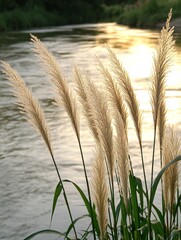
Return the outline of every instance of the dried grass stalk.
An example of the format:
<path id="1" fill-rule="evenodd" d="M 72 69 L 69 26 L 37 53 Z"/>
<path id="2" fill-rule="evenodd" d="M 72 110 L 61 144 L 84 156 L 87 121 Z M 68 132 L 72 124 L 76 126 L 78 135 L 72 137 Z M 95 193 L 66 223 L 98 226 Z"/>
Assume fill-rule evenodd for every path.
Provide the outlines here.
<path id="1" fill-rule="evenodd" d="M 87 83 L 87 81 L 82 75 L 80 71 L 76 66 L 74 69 L 74 79 L 76 83 L 76 91 L 78 95 L 80 103 L 81 103 L 83 114 L 84 115 L 86 119 L 90 130 L 96 142 L 99 140 L 98 133 L 96 126 L 95 121 L 93 114 L 93 109 L 92 109 L 90 100 L 89 95 L 89 87 Z"/>
<path id="2" fill-rule="evenodd" d="M 61 106 L 63 104 L 68 115 L 71 121 L 73 127 L 78 138 L 80 137 L 79 115 L 77 110 L 78 110 L 76 103 L 75 94 L 74 96 L 72 91 L 69 87 L 63 75 L 59 65 L 56 59 L 55 58 L 38 38 L 32 35 L 31 36 L 31 40 L 34 44 L 35 48 L 33 49 L 35 53 L 37 53 L 43 64 L 42 65 L 45 71 L 49 76 L 51 81 L 54 85 L 57 96 L 56 100 L 57 104 Z"/>
<path id="3" fill-rule="evenodd" d="M 107 214 L 108 208 L 108 188 L 106 178 L 106 170 L 104 158 L 101 147 L 97 147 L 96 153 L 96 157 L 93 163 L 92 172 L 92 184 L 91 186 L 93 201 L 95 204 L 97 212 L 97 216 L 100 229 L 100 238 L 101 240 L 105 239 L 106 230 L 108 221 L 108 212 Z"/>
<path id="4" fill-rule="evenodd" d="M 89 88 L 88 92 L 88 96 L 90 100 L 91 105 L 91 109 L 94 111 L 92 113 L 95 120 L 95 124 L 98 132 L 98 136 L 100 144 L 101 144 L 102 150 L 105 154 L 108 166 L 109 173 L 111 178 L 112 183 L 113 182 L 114 164 L 115 160 L 115 156 L 113 139 L 112 118 L 112 114 L 110 111 L 107 101 L 107 96 L 103 93 L 105 92 L 100 92 L 96 87 L 94 83 L 88 78 L 87 79 L 87 83 Z"/>
<path id="5" fill-rule="evenodd" d="M 172 10 L 171 10 L 168 16 L 167 23 L 166 21 L 166 25 L 161 31 L 161 35 L 159 39 L 159 43 L 156 49 L 156 52 L 153 58 L 153 69 L 152 74 L 150 78 L 150 89 L 151 101 L 153 118 L 155 126 L 158 125 L 159 131 L 160 146 L 162 146 L 162 140 L 164 135 L 164 131 L 166 122 L 166 117 L 165 96 L 165 86 L 167 75 L 170 70 L 170 67 L 173 61 L 172 60 L 173 53 L 175 41 L 173 41 L 173 37 L 174 27 L 170 28 L 170 22 L 172 14 Z"/>
<path id="6" fill-rule="evenodd" d="M 113 108 L 117 108 L 117 109 L 121 116 L 124 126 L 125 129 L 127 129 L 128 122 L 127 117 L 128 119 L 128 115 L 126 107 L 122 97 L 121 89 L 120 88 L 116 81 L 114 80 L 111 74 L 108 69 L 107 70 L 99 59 L 98 60 L 98 66 L 103 76 L 104 84 L 105 82 L 105 87 L 107 94 L 108 97 L 111 103 L 111 105 Z"/>
<path id="7" fill-rule="evenodd" d="M 130 111 L 135 127 L 136 131 L 140 146 L 142 145 L 142 113 L 139 107 L 139 103 L 137 99 L 136 95 L 132 86 L 131 81 L 128 74 L 116 56 L 113 52 L 108 46 L 107 49 L 109 53 L 109 58 L 111 62 L 113 71 L 117 80 L 118 84 L 121 86 L 123 93 L 124 99 L 126 102 Z"/>
<path id="8" fill-rule="evenodd" d="M 10 82 L 11 86 L 12 84 L 14 94 L 17 98 L 17 103 L 19 107 L 22 112 L 26 117 L 26 118 L 33 126 L 36 130 L 42 137 L 46 144 L 52 156 L 53 152 L 50 138 L 50 134 L 48 126 L 45 117 L 44 112 L 40 105 L 38 100 L 33 96 L 31 90 L 27 87 L 25 83 L 20 76 L 9 64 L 5 62 L 1 62 L 2 68 L 3 66 L 3 71 L 6 75 L 6 77 Z"/>
<path id="9" fill-rule="evenodd" d="M 126 207 L 128 204 L 128 200 L 129 186 L 128 182 L 129 178 L 129 171 L 130 169 L 128 155 L 129 155 L 128 151 L 128 147 L 127 132 L 126 130 L 122 119 L 118 113 L 119 112 L 115 113 L 115 124 L 117 136 L 116 134 L 115 139 L 115 144 L 116 160 L 117 158 L 116 164 L 117 162 L 119 181 L 120 179 L 119 186 L 120 192 L 123 197 L 125 205 Z"/>
<path id="10" fill-rule="evenodd" d="M 175 196 L 178 185 L 179 175 L 179 163 L 177 162 L 169 167 L 165 172 L 163 176 L 163 190 L 166 208 L 171 211 L 172 208 L 175 201 Z M 167 132 L 166 130 L 165 135 L 163 143 L 163 167 L 176 157 L 181 154 L 181 148 L 180 150 L 181 142 L 181 141 L 178 136 L 178 132 L 175 128 L 170 126 L 171 127 L 167 127 Z"/>

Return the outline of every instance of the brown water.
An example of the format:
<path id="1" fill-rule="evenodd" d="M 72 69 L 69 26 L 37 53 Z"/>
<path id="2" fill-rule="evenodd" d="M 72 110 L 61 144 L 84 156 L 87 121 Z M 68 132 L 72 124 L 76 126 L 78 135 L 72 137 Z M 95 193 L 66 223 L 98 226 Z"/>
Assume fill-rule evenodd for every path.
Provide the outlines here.
<path id="1" fill-rule="evenodd" d="M 0 195 L 0 240 L 19 240 L 33 232 L 49 227 L 51 208 L 53 195 L 58 179 L 45 145 L 23 118 L 14 102 L 15 100 L 3 75 L 0 74 Z M 124 65 L 130 75 L 143 111 L 143 132 L 145 164 L 149 175 L 151 163 L 151 151 L 153 135 L 150 101 L 148 91 L 148 77 L 151 71 L 153 51 L 158 37 L 158 31 L 131 29 L 127 27 L 109 23 L 105 24 L 77 25 L 34 30 L 30 31 L 40 38 L 59 60 L 65 75 L 71 85 L 72 79 L 72 68 L 75 63 L 85 69 L 95 81 L 102 81 L 96 66 L 96 55 L 107 65 L 107 53 L 105 49 L 105 42 L 113 49 Z M 80 155 L 74 134 L 65 112 L 52 104 L 53 93 L 46 78 L 41 71 L 37 59 L 31 51 L 32 46 L 29 41 L 29 31 L 13 32 L 1 35 L 0 42 L 0 59 L 9 62 L 21 75 L 37 97 L 39 97 L 45 110 L 48 121 L 51 125 L 56 158 L 63 178 L 71 179 L 85 189 L 85 184 Z M 181 36 L 178 32 L 175 36 L 176 41 L 175 60 L 167 82 L 167 102 L 169 122 L 175 124 L 180 128 L 181 120 Z M 86 125 L 82 121 L 81 133 L 84 153 L 89 176 L 93 156 L 94 144 Z M 142 178 L 141 165 L 135 132 L 131 123 L 129 129 L 130 152 L 136 174 Z M 63 197 L 59 202 L 53 223 L 52 228 L 62 231 L 69 222 L 66 211 L 63 206 Z M 74 216 L 80 216 L 84 211 L 80 198 L 71 185 L 66 185 Z M 159 161 L 155 162 L 155 175 L 159 169 Z M 47 239 L 44 235 L 42 237 L 34 239 Z M 81 222 L 77 228 L 82 229 Z"/>

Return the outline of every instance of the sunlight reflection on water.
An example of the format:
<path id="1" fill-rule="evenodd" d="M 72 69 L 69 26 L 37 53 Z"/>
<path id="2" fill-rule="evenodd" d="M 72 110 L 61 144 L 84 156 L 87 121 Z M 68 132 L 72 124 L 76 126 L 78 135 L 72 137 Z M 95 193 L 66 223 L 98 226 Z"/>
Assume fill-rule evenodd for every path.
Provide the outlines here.
<path id="1" fill-rule="evenodd" d="M 25 122 L 14 104 L 14 99 L 2 75 L 0 75 L 1 86 L 0 91 L 0 121 L 1 129 L 0 144 L 1 148 L 0 157 L 0 240 L 18 240 L 33 232 L 41 229 L 48 228 L 50 216 L 53 193 L 58 180 L 47 150 L 39 137 L 35 134 L 33 129 Z M 109 45 L 121 60 L 123 64 L 128 71 L 133 82 L 143 113 L 143 132 L 145 163 L 147 171 L 149 172 L 151 161 L 151 151 L 153 135 L 152 129 L 153 125 L 152 121 L 150 101 L 148 91 L 148 79 L 152 63 L 153 50 L 158 37 L 158 31 L 134 29 L 114 24 L 91 24 L 87 25 L 68 26 L 30 31 L 39 37 L 58 59 L 65 75 L 70 83 L 72 83 L 72 68 L 75 63 L 89 73 L 93 80 L 100 83 L 101 77 L 97 69 L 95 55 L 99 57 L 104 63 L 109 65 L 105 48 L 105 44 Z M 85 184 L 78 145 L 69 121 L 63 109 L 59 109 L 52 104 L 53 94 L 46 78 L 40 69 L 37 58 L 32 54 L 28 31 L 7 33 L 5 41 L 0 44 L 0 59 L 9 62 L 17 70 L 32 89 L 35 95 L 40 98 L 52 130 L 55 155 L 63 177 L 76 182 L 85 190 Z M 167 88 L 167 96 L 168 118 L 170 122 L 180 126 L 181 102 L 180 86 L 181 70 L 181 46 L 176 45 L 175 58 L 173 65 L 173 71 L 169 76 Z M 93 157 L 94 147 L 93 141 L 84 122 L 82 122 L 81 133 L 84 152 L 89 176 L 91 171 L 91 162 Z M 138 176 L 142 176 L 137 140 L 133 125 L 130 120 L 129 134 L 130 152 L 135 168 L 135 172 Z M 62 230 L 67 224 L 66 210 L 60 206 L 64 202 L 60 200 L 53 224 L 55 228 Z M 79 196 L 72 187 L 67 186 L 74 212 L 76 216 L 83 212 Z M 156 160 L 155 175 L 159 168 L 159 162 Z M 180 34 L 176 34 L 176 40 L 181 38 Z"/>

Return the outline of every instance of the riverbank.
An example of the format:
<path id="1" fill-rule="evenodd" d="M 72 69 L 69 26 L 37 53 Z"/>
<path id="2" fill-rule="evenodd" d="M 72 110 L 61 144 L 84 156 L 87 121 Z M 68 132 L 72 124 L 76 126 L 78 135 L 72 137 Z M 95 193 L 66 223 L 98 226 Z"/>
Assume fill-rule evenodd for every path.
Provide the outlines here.
<path id="1" fill-rule="evenodd" d="M 107 22 L 115 22 L 119 24 L 126 25 L 133 27 L 140 28 L 153 28 L 157 26 L 161 27 L 160 23 L 164 22 L 167 17 L 170 8 L 173 8 L 173 14 L 174 24 L 176 28 L 180 29 L 180 21 L 175 19 L 181 19 L 181 2 L 177 0 L 172 1 L 172 3 L 161 0 L 143 1 L 133 1 L 132 0 L 133 4 L 122 3 L 115 5 L 109 5 L 97 3 L 95 2 L 89 3 L 82 0 L 79 4 L 68 3 L 66 2 L 61 5 L 57 3 L 53 5 L 45 5 L 45 3 L 40 5 L 25 5 L 17 6 L 10 8 L 6 7 L 4 10 L 0 7 L 0 32 L 15 30 L 20 30 L 25 29 L 46 27 L 53 26 L 58 26 L 72 24 L 92 23 Z"/>

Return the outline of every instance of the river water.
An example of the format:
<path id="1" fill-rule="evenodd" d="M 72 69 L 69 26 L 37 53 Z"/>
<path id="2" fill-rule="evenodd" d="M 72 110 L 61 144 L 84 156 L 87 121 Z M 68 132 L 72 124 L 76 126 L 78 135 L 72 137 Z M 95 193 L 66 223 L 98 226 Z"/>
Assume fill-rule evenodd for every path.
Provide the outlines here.
<path id="1" fill-rule="evenodd" d="M 39 37 L 58 59 L 68 82 L 72 85 L 72 69 L 75 64 L 86 70 L 94 81 L 101 81 L 101 77 L 97 69 L 96 60 L 97 55 L 106 65 L 108 62 L 105 44 L 109 45 L 115 52 L 129 73 L 137 94 L 143 114 L 143 132 L 145 163 L 148 174 L 151 164 L 151 152 L 153 135 L 152 126 L 153 128 L 149 95 L 147 91 L 148 87 L 148 78 L 151 72 L 153 52 L 159 34 L 159 30 L 149 30 L 133 29 L 112 23 L 97 24 L 66 26 L 26 31 L 12 32 L 0 35 L 0 59 L 8 62 L 18 71 L 25 81 L 32 89 L 33 93 L 39 98 L 46 114 L 47 119 L 51 126 L 53 143 L 57 163 L 63 178 L 67 178 L 77 183 L 85 190 L 85 182 L 77 142 L 66 114 L 62 108 L 57 108 L 53 103 L 53 93 L 47 80 L 40 68 L 39 62 L 31 50 L 32 46 L 30 42 L 30 32 Z M 58 179 L 48 152 L 41 139 L 23 118 L 15 104 L 15 100 L 4 76 L 0 73 L 0 200 L 0 240 L 20 240 L 32 233 L 49 227 L 53 195 Z M 167 105 L 169 122 L 180 128 L 181 118 L 181 34 L 175 33 L 176 46 L 174 62 L 167 83 Z M 94 144 L 86 125 L 82 121 L 81 128 L 81 137 L 89 178 L 91 174 L 91 165 L 94 149 Z M 136 137 L 133 126 L 130 124 L 129 131 L 130 153 L 132 157 L 135 173 L 142 178 L 141 165 Z M 69 222 L 66 209 L 61 206 L 65 205 L 61 197 L 56 210 L 52 225 L 52 229 L 63 231 Z M 75 217 L 79 216 L 85 212 L 79 196 L 70 184 L 66 184 L 72 210 Z M 155 175 L 159 169 L 159 161 L 155 162 Z M 43 236 L 34 239 L 56 239 Z M 84 220 L 77 226 L 81 230 L 84 224 Z"/>

